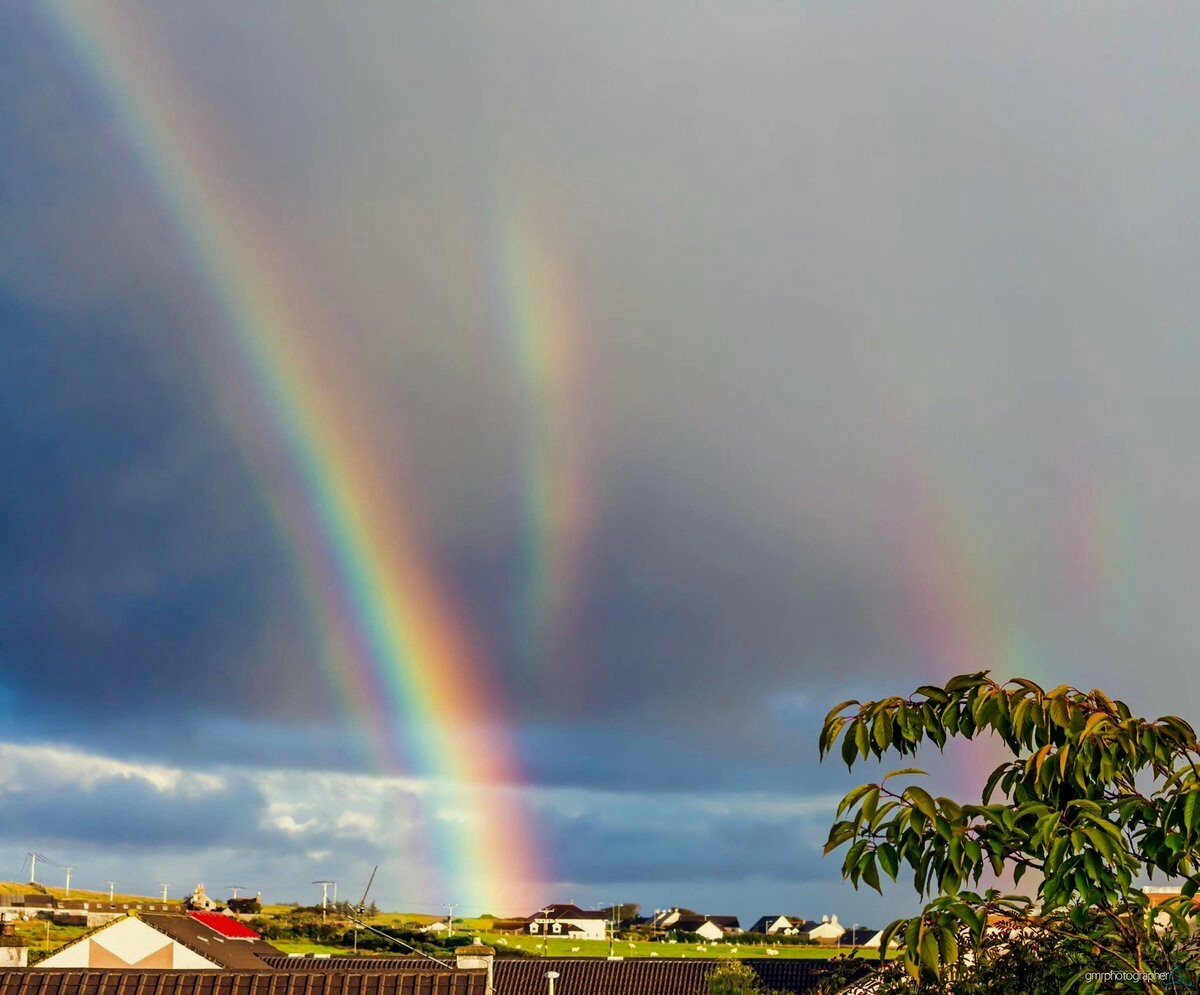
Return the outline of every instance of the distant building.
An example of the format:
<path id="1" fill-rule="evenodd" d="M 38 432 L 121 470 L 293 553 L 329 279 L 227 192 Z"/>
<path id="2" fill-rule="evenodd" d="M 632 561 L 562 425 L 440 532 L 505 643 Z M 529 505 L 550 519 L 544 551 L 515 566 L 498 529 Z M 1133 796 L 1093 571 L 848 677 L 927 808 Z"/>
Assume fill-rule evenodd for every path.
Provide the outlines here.
<path id="1" fill-rule="evenodd" d="M 228 900 L 227 905 L 229 912 L 236 915 L 250 916 L 259 914 L 261 911 L 261 892 L 254 897 L 236 897 Z"/>
<path id="2" fill-rule="evenodd" d="M 824 915 L 820 924 L 814 925 L 806 931 L 800 934 L 811 940 L 824 944 L 836 944 L 846 932 L 845 928 L 840 924 L 836 915 L 830 916 Z"/>
<path id="3" fill-rule="evenodd" d="M 196 887 L 192 894 L 184 900 L 184 905 L 186 909 L 200 911 L 214 911 L 220 908 L 219 903 L 208 896 L 206 893 L 204 884 L 200 883 Z"/>
<path id="4" fill-rule="evenodd" d="M 28 955 L 27 946 L 23 937 L 17 935 L 13 924 L 6 920 L 0 926 L 0 970 L 26 967 Z"/>
<path id="5" fill-rule="evenodd" d="M 717 941 L 729 935 L 737 935 L 742 933 L 739 920 L 736 916 L 705 916 L 683 907 L 656 911 L 650 922 L 651 927 L 658 931 L 686 933 L 698 935 L 710 941 Z"/>
<path id="6" fill-rule="evenodd" d="M 607 937 L 608 916 L 603 912 L 583 910 L 572 904 L 553 904 L 528 917 L 526 931 L 531 935 L 552 937 L 567 936 L 577 939 L 589 939 L 602 940 Z"/>
<path id="7" fill-rule="evenodd" d="M 781 915 L 762 916 L 749 928 L 748 932 L 757 934 L 768 935 L 782 934 L 793 928 L 789 917 Z"/>

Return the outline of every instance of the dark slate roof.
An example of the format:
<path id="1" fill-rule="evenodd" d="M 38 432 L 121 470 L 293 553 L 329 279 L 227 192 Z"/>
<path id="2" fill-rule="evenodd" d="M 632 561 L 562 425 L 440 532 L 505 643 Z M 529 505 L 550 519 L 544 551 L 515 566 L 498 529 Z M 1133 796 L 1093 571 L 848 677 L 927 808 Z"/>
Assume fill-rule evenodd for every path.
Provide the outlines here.
<path id="1" fill-rule="evenodd" d="M 357 973 L 341 972 L 261 972 L 97 971 L 65 971 L 33 968 L 0 972 L 0 995 L 485 995 L 486 973 L 476 971 L 418 971 Z"/>
<path id="2" fill-rule="evenodd" d="M 740 923 L 737 916 L 725 916 L 707 916 L 708 920 L 719 926 L 723 929 L 740 929 Z"/>
<path id="3" fill-rule="evenodd" d="M 723 962 L 713 959 L 633 959 L 621 961 L 582 959 L 498 958 L 495 964 L 495 984 L 498 995 L 543 995 L 546 991 L 545 972 L 557 970 L 556 995 L 708 995 L 708 976 Z M 813 992 L 828 968 L 824 959 L 749 959 L 744 962 L 754 970 L 765 987 L 774 991 L 803 995 Z"/>
<path id="4" fill-rule="evenodd" d="M 723 962 L 715 959 L 630 959 L 619 961 L 579 958 L 498 957 L 494 963 L 495 995 L 545 995 L 547 990 L 545 972 L 552 970 L 559 972 L 555 995 L 708 995 L 707 976 Z M 763 958 L 745 960 L 769 990 L 796 995 L 807 995 L 812 992 L 827 969 L 828 962 L 822 959 Z M 280 965 L 286 970 L 296 970 L 299 962 L 311 971 L 381 973 L 429 968 L 430 962 L 412 958 L 283 958 L 269 959 L 270 966 Z M 870 967 L 867 961 L 859 961 L 863 973 Z M 122 995 L 143 995 L 136 991 Z"/>
<path id="5" fill-rule="evenodd" d="M 139 917 L 147 924 L 165 934 L 189 949 L 231 970 L 266 970 L 267 966 L 261 958 L 268 956 L 279 956 L 282 951 L 253 934 L 254 939 L 223 936 L 202 921 L 193 918 L 188 914 L 145 914 Z"/>
<path id="6" fill-rule="evenodd" d="M 609 918 L 606 913 L 594 910 L 584 910 L 572 904 L 554 904 L 546 907 L 545 913 L 540 910 L 529 917 L 529 921 L 540 919 L 598 919 L 605 920 Z"/>
<path id="7" fill-rule="evenodd" d="M 309 955 L 293 957 L 277 955 L 262 958 L 267 967 L 288 972 L 337 971 L 359 972 L 368 971 L 415 971 L 440 970 L 438 964 L 427 958 L 408 956 L 404 957 L 383 955 L 370 957 L 313 957 Z M 453 966 L 454 961 L 451 957 L 447 962 Z"/>

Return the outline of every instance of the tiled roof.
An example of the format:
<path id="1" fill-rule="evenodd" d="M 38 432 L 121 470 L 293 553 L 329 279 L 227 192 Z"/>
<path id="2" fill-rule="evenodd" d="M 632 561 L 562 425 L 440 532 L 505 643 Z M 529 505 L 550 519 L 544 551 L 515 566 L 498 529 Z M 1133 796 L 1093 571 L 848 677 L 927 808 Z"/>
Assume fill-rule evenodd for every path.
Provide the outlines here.
<path id="1" fill-rule="evenodd" d="M 272 969 L 292 972 L 327 971 L 373 972 L 387 971 L 439 970 L 437 963 L 427 958 L 417 957 L 378 956 L 370 957 L 324 957 L 275 955 L 262 958 L 265 964 Z M 448 963 L 454 963 L 452 958 Z"/>
<path id="2" fill-rule="evenodd" d="M 279 956 L 280 950 L 254 935 L 254 939 L 226 938 L 204 924 L 188 915 L 174 914 L 147 914 L 139 917 L 148 925 L 170 937 L 189 949 L 231 970 L 267 970 L 261 958 L 265 956 Z"/>
<path id="3" fill-rule="evenodd" d="M 556 995 L 708 995 L 707 977 L 722 962 L 714 959 L 631 959 L 617 961 L 577 958 L 498 957 L 494 963 L 495 995 L 546 995 L 545 973 L 557 970 Z M 812 992 L 827 969 L 828 962 L 820 959 L 745 959 L 768 990 L 801 995 Z M 301 959 L 305 969 L 314 971 L 380 973 L 428 968 L 429 962 L 411 958 L 317 958 L 268 958 L 268 964 L 294 970 Z M 869 967 L 869 961 L 859 961 L 864 974 Z"/>
<path id="4" fill-rule="evenodd" d="M 551 970 L 557 971 L 556 995 L 708 995 L 708 977 L 722 962 L 715 960 L 637 959 L 614 961 L 579 959 L 498 958 L 495 964 L 495 985 L 498 995 L 544 995 L 546 988 L 545 973 Z M 827 962 L 815 959 L 753 959 L 743 961 L 754 970 L 765 987 L 774 991 L 803 995 L 813 991 L 827 969 Z"/>
<path id="5" fill-rule="evenodd" d="M 606 920 L 610 917 L 605 912 L 593 910 L 584 910 L 572 904 L 556 904 L 546 907 L 545 912 L 540 910 L 529 917 L 530 921 L 537 919 L 595 919 Z"/>
<path id="6" fill-rule="evenodd" d="M 23 969 L 0 972 L 0 995 L 485 995 L 486 975 L 482 972 L 452 971 L 418 971 L 357 973 L 339 972 L 270 972 L 264 973 L 156 971 L 152 972 L 100 971 L 68 971 Z"/>
<path id="7" fill-rule="evenodd" d="M 260 938 L 259 934 L 232 917 L 216 912 L 188 911 L 188 917 L 204 925 L 227 938 L 255 940 Z"/>

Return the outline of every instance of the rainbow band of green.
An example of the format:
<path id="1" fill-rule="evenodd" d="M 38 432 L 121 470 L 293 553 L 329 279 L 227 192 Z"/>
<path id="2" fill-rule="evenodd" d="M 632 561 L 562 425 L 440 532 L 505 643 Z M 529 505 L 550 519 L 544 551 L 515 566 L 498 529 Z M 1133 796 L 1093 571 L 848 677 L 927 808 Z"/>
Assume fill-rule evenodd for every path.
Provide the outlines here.
<path id="1" fill-rule="evenodd" d="M 300 494 L 267 494 L 273 512 L 319 603 L 329 675 L 342 699 L 370 729 L 376 763 L 387 774 L 399 771 L 396 743 L 402 739 L 419 774 L 429 778 L 438 804 L 440 887 L 463 908 L 517 910 L 533 900 L 531 889 L 540 878 L 533 827 L 515 799 L 520 774 L 499 699 L 460 613 L 450 604 L 416 538 L 417 530 L 375 475 L 374 464 L 321 375 L 311 348 L 323 329 L 310 316 L 318 312 L 286 273 L 266 234 L 255 227 L 253 210 L 236 196 L 214 161 L 215 129 L 199 126 L 202 117 L 169 67 L 156 59 L 153 39 L 142 35 L 132 15 L 85 3 L 53 4 L 59 25 L 101 85 L 175 222 L 196 266 L 221 304 L 262 409 L 291 457 Z"/>

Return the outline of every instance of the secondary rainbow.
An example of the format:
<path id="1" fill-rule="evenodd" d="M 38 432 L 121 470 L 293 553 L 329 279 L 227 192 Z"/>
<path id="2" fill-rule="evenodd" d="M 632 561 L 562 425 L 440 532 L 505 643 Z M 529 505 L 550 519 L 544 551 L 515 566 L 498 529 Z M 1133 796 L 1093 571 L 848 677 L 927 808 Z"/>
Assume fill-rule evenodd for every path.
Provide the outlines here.
<path id="1" fill-rule="evenodd" d="M 244 410 L 264 412 L 289 458 L 297 489 L 272 487 L 267 497 L 319 610 L 330 676 L 341 695 L 370 730 L 376 762 L 385 773 L 400 773 L 402 750 L 414 772 L 428 778 L 438 807 L 440 886 L 461 908 L 503 912 L 519 910 L 533 898 L 529 888 L 540 878 L 533 827 L 516 800 L 519 769 L 500 702 L 503 697 L 473 637 L 420 544 L 417 524 L 390 482 L 385 485 L 311 348 L 324 332 L 317 305 L 307 297 L 245 199 L 237 194 L 220 165 L 218 136 L 146 28 L 144 14 L 99 4 L 61 3 L 52 6 L 58 22 L 104 91 L 183 236 L 183 241 L 220 304 L 256 397 Z"/>
<path id="2" fill-rule="evenodd" d="M 494 228 L 500 233 L 495 250 L 498 288 L 511 363 L 526 402 L 526 461 L 523 496 L 523 585 L 517 615 L 525 664 L 535 670 L 553 669 L 578 614 L 590 510 L 584 420 L 586 408 L 582 325 L 567 276 L 550 250 L 542 227 L 533 223 L 528 213 L 509 210 L 510 197 L 496 200 Z"/>

